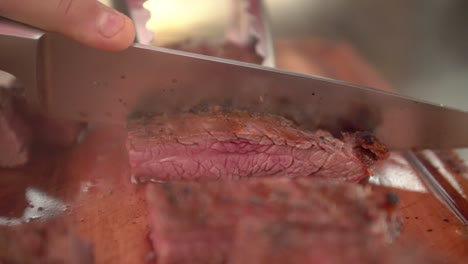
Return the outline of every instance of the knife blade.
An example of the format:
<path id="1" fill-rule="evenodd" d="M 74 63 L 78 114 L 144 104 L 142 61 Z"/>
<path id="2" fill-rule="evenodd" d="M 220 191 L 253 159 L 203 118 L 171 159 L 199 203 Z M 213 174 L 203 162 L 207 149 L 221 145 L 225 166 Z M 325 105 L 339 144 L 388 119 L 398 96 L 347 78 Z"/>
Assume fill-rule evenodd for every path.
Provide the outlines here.
<path id="1" fill-rule="evenodd" d="M 281 115 L 293 120 L 305 129 L 325 129 L 333 132 L 361 130 L 370 131 L 391 149 L 430 149 L 468 147 L 468 113 L 391 93 L 330 79 L 284 71 L 277 69 L 195 54 L 136 44 L 121 52 L 107 52 L 89 48 L 58 34 L 52 33 L 16 34 L 0 34 L 0 69 L 10 71 L 25 82 L 27 99 L 39 106 L 50 116 L 68 119 L 119 124 L 125 124 L 128 117 L 135 113 L 154 113 L 175 114 L 192 110 L 201 106 L 216 105 L 228 108 Z M 14 56 L 15 50 L 26 55 Z"/>

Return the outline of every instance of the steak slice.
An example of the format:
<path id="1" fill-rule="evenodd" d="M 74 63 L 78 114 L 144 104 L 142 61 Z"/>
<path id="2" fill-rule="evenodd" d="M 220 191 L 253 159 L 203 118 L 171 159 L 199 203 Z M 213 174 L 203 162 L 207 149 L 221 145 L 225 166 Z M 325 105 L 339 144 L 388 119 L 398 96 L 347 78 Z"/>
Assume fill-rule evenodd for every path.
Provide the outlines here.
<path id="1" fill-rule="evenodd" d="M 217 112 L 213 113 L 184 114 L 170 117 L 166 116 L 144 117 L 130 119 L 128 126 L 127 146 L 133 179 L 140 182 L 149 181 L 236 179 L 250 177 L 282 176 L 290 178 L 306 176 L 344 181 L 359 181 L 371 174 L 369 167 L 376 161 L 388 157 L 387 149 L 370 135 L 364 133 L 344 134 L 342 140 L 333 137 L 330 133 L 323 131 L 312 132 L 301 130 L 290 121 L 277 116 L 267 115 L 254 115 L 238 112 L 229 114 Z"/>
<path id="2" fill-rule="evenodd" d="M 29 144 L 31 140 L 31 137 L 29 128 L 24 121 L 21 116 L 19 116 L 14 108 L 12 97 L 5 90 L 0 87 L 0 167 L 13 167 L 21 165 L 27 162 L 29 155 Z"/>
<path id="3" fill-rule="evenodd" d="M 272 178 L 259 180 L 223 181 L 201 183 L 193 182 L 180 182 L 157 184 L 148 184 L 147 189 L 147 199 L 149 214 L 150 238 L 157 257 L 158 264 L 193 263 L 225 263 L 238 257 L 233 249 L 244 243 L 246 247 L 256 245 L 249 240 L 242 238 L 246 221 L 262 226 L 270 223 L 283 225 L 287 223 L 294 226 L 304 227 L 304 232 L 316 237 L 315 243 L 320 246 L 316 239 L 322 239 L 320 231 L 325 230 L 332 235 L 351 233 L 350 242 L 358 241 L 357 237 L 364 236 L 377 245 L 393 238 L 397 233 L 399 227 L 392 209 L 394 200 L 382 195 L 374 194 L 364 187 L 350 183 L 324 182 L 302 177 L 294 180 L 283 178 Z M 353 246 L 345 242 L 344 247 Z M 253 240 L 261 240 L 261 237 Z"/>
<path id="4" fill-rule="evenodd" d="M 80 240 L 67 223 L 56 219 L 45 222 L 42 221 L 24 224 L 18 226 L 0 227 L 0 263 L 20 264 L 48 263 L 87 264 L 94 263 L 94 257 L 91 244 L 87 242 Z"/>
<path id="5" fill-rule="evenodd" d="M 240 223 L 236 235 L 231 257 L 228 263 L 233 264 L 281 264 L 285 263 L 298 264 L 314 264 L 318 263 L 329 264 L 335 264 L 348 263 L 352 264 L 371 263 L 394 264 L 441 263 L 448 263 L 435 257 L 430 257 L 414 249 L 406 248 L 404 249 L 394 245 L 387 245 L 369 237 L 368 230 L 341 230 L 332 226 L 325 227 L 303 224 L 280 222 L 271 222 L 267 223 L 247 218 Z"/>

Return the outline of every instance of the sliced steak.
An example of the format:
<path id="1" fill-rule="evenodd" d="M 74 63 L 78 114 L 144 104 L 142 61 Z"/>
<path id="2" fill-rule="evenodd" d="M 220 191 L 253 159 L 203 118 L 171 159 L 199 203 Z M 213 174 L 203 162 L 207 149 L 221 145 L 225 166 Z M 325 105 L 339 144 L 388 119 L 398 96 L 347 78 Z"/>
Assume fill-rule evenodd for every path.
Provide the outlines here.
<path id="1" fill-rule="evenodd" d="M 349 183 L 327 183 L 306 178 L 293 180 L 282 178 L 273 178 L 258 180 L 222 181 L 204 183 L 188 182 L 181 182 L 157 184 L 148 184 L 147 199 L 149 214 L 150 236 L 159 264 L 186 263 L 226 263 L 231 259 L 239 258 L 233 250 L 245 242 L 245 246 L 256 247 L 249 239 L 245 239 L 244 231 L 253 223 L 254 228 L 268 224 L 291 225 L 295 227 L 303 227 L 303 231 L 315 238 L 315 244 L 320 247 L 319 239 L 323 239 L 320 234 L 324 229 L 332 238 L 341 234 L 351 234 L 348 242 L 343 242 L 343 247 L 351 247 L 362 236 L 378 245 L 392 239 L 398 232 L 398 224 L 391 209 L 394 201 L 391 196 L 379 195 L 374 194 L 364 187 Z M 252 241 L 265 239 L 256 236 Z"/>
<path id="2" fill-rule="evenodd" d="M 394 264 L 411 264 L 448 263 L 437 258 L 427 256 L 417 250 L 408 248 L 403 249 L 395 245 L 386 245 L 370 237 L 366 230 L 342 230 L 332 227 L 325 227 L 303 224 L 280 222 L 271 222 L 267 223 L 253 219 L 246 218 L 239 225 L 232 250 L 232 255 L 228 263 L 233 264 L 281 264 L 285 263 L 296 264 L 314 264 L 318 263 L 329 264 L 336 264 L 347 263 L 352 264 L 371 263 Z"/>
<path id="3" fill-rule="evenodd" d="M 0 88 L 0 167 L 13 167 L 21 165 L 27 162 L 29 155 L 29 145 L 31 140 L 31 136 L 29 128 L 24 121 L 21 116 L 17 113 L 13 103 L 12 97 L 4 89 Z"/>
<path id="4" fill-rule="evenodd" d="M 57 220 L 50 220 L 50 222 L 37 222 L 29 223 L 17 226 L 5 227 L 0 227 L 0 263 L 20 264 L 49 263 L 78 264 L 90 264 L 94 263 L 94 257 L 91 244 L 87 242 L 80 240 L 67 223 Z"/>
<path id="5" fill-rule="evenodd" d="M 162 116 L 134 118 L 129 121 L 127 144 L 131 169 L 135 180 L 142 182 L 147 181 L 236 179 L 248 177 L 282 176 L 290 178 L 306 176 L 344 181 L 358 181 L 372 174 L 369 167 L 374 161 L 386 158 L 388 154 L 387 149 L 370 135 L 365 133 L 345 134 L 341 140 L 324 131 L 309 132 L 300 129 L 291 122 L 283 118 L 269 115 L 254 115 L 238 113 L 213 113 L 183 114 L 173 117 Z"/>

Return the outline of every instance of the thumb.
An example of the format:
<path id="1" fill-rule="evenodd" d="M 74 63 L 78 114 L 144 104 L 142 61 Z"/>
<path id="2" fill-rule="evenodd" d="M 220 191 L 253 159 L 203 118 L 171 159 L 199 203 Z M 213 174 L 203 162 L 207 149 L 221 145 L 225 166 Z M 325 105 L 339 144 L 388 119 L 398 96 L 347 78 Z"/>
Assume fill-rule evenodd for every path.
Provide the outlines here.
<path id="1" fill-rule="evenodd" d="M 125 49 L 133 42 L 135 35 L 135 30 L 131 19 L 113 9 L 106 6 L 95 0 L 44 0 L 40 1 L 36 0 L 2 0 L 0 3 L 0 15 L 46 30 L 57 32 L 70 37 L 84 44 L 92 47 L 111 51 L 115 51 Z"/>

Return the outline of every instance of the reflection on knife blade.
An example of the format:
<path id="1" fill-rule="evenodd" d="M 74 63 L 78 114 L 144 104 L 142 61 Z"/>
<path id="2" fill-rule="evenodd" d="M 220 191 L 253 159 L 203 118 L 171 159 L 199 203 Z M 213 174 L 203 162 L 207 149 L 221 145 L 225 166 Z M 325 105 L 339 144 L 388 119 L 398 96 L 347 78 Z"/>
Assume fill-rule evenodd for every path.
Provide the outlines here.
<path id="1" fill-rule="evenodd" d="M 55 34 L 47 33 L 41 38 L 27 40 L 36 43 L 36 71 L 18 73 L 18 77 L 26 79 L 31 101 L 39 101 L 50 116 L 71 119 L 125 124 L 127 116 L 134 111 L 173 113 L 187 111 L 202 101 L 218 105 L 230 99 L 234 108 L 258 112 L 265 112 L 290 117 L 306 129 L 323 128 L 332 131 L 344 130 L 348 124 L 355 124 L 355 129 L 368 129 L 392 149 L 425 148 L 447 148 L 468 146 L 468 113 L 410 99 L 393 94 L 328 79 L 287 72 L 275 69 L 187 53 L 145 46 L 137 44 L 123 52 L 113 53 L 94 50 Z M 374 123 L 356 118 L 355 109 L 378 116 L 371 118 L 380 122 Z M 39 98 L 33 96 L 37 91 L 41 92 Z"/>
<path id="2" fill-rule="evenodd" d="M 216 106 L 230 100 L 233 108 L 248 110 L 254 112 L 266 112 L 290 117 L 307 129 L 323 128 L 332 131 L 341 131 L 353 123 L 355 129 L 365 129 L 373 131 L 377 137 L 393 149 L 404 148 L 431 148 L 468 146 L 468 115 L 463 112 L 413 100 L 393 94 L 356 86 L 333 80 L 286 72 L 274 69 L 187 53 L 137 45 L 121 53 L 108 53 L 90 49 L 56 35 L 48 35 L 45 55 L 48 59 L 44 69 L 48 77 L 43 88 L 47 93 L 45 104 L 50 114 L 67 118 L 109 122 L 125 123 L 128 114 L 134 111 L 173 113 L 188 110 L 203 101 Z M 356 109 L 372 114 L 371 120 L 379 121 L 374 124 L 366 118 L 359 120 Z M 68 61 L 75 61 L 71 65 Z"/>

